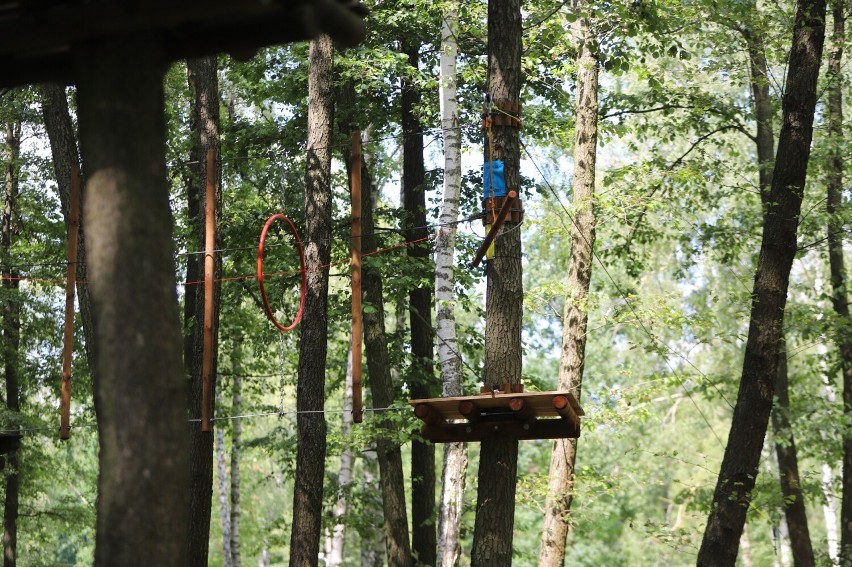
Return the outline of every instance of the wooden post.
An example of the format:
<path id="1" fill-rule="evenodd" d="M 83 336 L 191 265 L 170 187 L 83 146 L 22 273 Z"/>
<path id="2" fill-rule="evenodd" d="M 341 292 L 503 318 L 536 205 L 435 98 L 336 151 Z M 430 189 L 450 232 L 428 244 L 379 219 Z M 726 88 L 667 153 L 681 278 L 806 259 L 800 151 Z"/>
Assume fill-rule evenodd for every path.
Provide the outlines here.
<path id="1" fill-rule="evenodd" d="M 567 421 L 579 429 L 580 425 L 580 421 L 579 417 L 574 409 L 571 405 L 567 396 L 563 395 L 558 395 L 553 397 L 552 404 L 563 420 Z"/>
<path id="2" fill-rule="evenodd" d="M 71 169 L 71 191 L 69 203 L 68 246 L 67 255 L 68 259 L 66 288 L 64 343 L 62 362 L 61 402 L 60 406 L 60 438 L 66 440 L 70 438 L 70 413 L 73 345 L 74 341 L 74 314 L 78 240 L 79 228 L 80 194 L 80 170 L 78 165 L 74 164 Z"/>
<path id="3" fill-rule="evenodd" d="M 517 195 L 516 191 L 509 191 L 495 220 L 489 231 L 479 248 L 472 263 L 472 267 L 477 267 L 481 262 L 487 251 L 505 220 Z"/>
<path id="4" fill-rule="evenodd" d="M 361 216 L 362 212 L 361 191 L 361 179 L 362 157 L 360 131 L 354 131 L 351 135 L 351 216 L 352 230 L 351 257 L 352 327 L 352 383 L 353 399 L 352 404 L 353 420 L 356 424 L 362 422 L 363 417 L 362 400 L 362 321 L 361 262 Z"/>
<path id="5" fill-rule="evenodd" d="M 204 310 L 203 333 L 202 375 L 201 430 L 205 432 L 211 431 L 212 405 L 212 375 L 214 364 L 213 356 L 214 330 L 213 326 L 214 304 L 215 244 L 216 227 L 215 222 L 216 211 L 215 206 L 218 171 L 216 165 L 216 152 L 214 148 L 209 148 L 207 152 L 206 168 L 205 225 L 204 287 Z"/>

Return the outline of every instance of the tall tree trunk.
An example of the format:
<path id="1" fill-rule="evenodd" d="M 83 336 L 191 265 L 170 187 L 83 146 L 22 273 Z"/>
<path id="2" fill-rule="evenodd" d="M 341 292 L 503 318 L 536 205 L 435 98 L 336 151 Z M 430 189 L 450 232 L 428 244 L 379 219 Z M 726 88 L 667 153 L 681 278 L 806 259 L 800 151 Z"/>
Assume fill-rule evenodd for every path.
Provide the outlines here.
<path id="1" fill-rule="evenodd" d="M 362 527 L 361 532 L 360 561 L 361 567 L 381 567 L 385 565 L 385 553 L 386 545 L 384 533 L 384 525 L 380 528 L 372 525 Z M 381 481 L 376 478 L 378 469 L 378 458 L 375 451 L 367 450 L 362 453 L 363 470 L 363 494 L 374 494 L 381 493 Z M 382 512 L 382 507 L 373 499 L 366 499 L 364 510 L 368 517 L 378 517 Z"/>
<path id="2" fill-rule="evenodd" d="M 840 322 L 834 338 L 838 348 L 843 380 L 843 393 L 844 415 L 847 420 L 852 418 L 852 331 L 849 327 L 850 319 L 846 273 L 843 248 L 843 235 L 845 228 L 842 211 L 842 194 L 844 178 L 843 125 L 843 92 L 842 65 L 845 36 L 845 0 L 834 0 L 832 4 L 833 26 L 831 51 L 828 64 L 828 128 L 831 147 L 827 184 L 828 240 L 830 272 L 832 287 L 832 306 Z M 843 449 L 840 560 L 841 565 L 852 564 L 852 433 L 845 428 L 843 438 Z"/>
<path id="3" fill-rule="evenodd" d="M 503 233 L 494 240 L 495 258 L 487 263 L 485 354 L 485 384 L 520 384 L 522 367 L 521 334 L 523 292 L 520 230 L 510 230 L 518 226 L 511 218 L 504 223 Z M 482 440 L 479 468 L 476 513 L 471 563 L 473 567 L 511 565 L 517 468 L 518 440 L 498 437 Z M 488 74 L 487 91 L 495 102 L 519 103 L 521 80 L 522 19 L 519 0 L 488 0 Z M 520 157 L 519 124 L 495 126 L 492 135 L 486 135 L 485 161 L 503 160 L 507 188 L 520 189 Z"/>
<path id="4" fill-rule="evenodd" d="M 318 268 L 330 263 L 331 213 L 332 200 L 330 177 L 334 98 L 332 75 L 333 59 L 332 41 L 328 36 L 320 36 L 310 42 L 309 94 L 307 156 L 307 167 L 305 179 L 306 240 L 305 257 L 307 273 L 307 295 L 300 336 L 297 394 L 297 410 L 298 444 L 290 554 L 290 567 L 318 565 L 321 530 L 326 447 L 326 422 L 322 411 L 324 407 L 328 325 L 328 271 Z"/>
<path id="5" fill-rule="evenodd" d="M 187 186 L 188 221 L 194 233 L 189 250 L 203 250 L 205 246 L 205 220 L 207 172 L 207 151 L 213 149 L 218 157 L 219 143 L 219 110 L 218 61 L 216 56 L 187 60 L 187 77 L 189 86 L 194 95 L 191 108 L 191 128 L 194 138 L 190 161 L 194 163 Z M 192 421 L 189 425 L 190 447 L 190 520 L 188 546 L 190 566 L 205 567 L 208 561 L 213 482 L 213 430 L 203 431 L 198 422 Z M 199 420 L 204 413 L 202 409 L 205 306 L 204 287 L 197 285 L 184 286 L 184 362 L 189 379 L 189 413 L 191 418 Z M 218 345 L 219 300 L 221 293 L 221 256 L 217 254 L 214 259 L 212 367 L 210 371 L 211 381 L 210 387 L 215 392 Z M 205 254 L 188 254 L 187 259 L 187 281 L 196 282 L 203 279 Z M 216 178 L 217 188 L 215 197 L 216 227 L 221 219 L 221 189 Z M 217 227 L 215 238 L 218 250 L 220 238 Z"/>
<path id="6" fill-rule="evenodd" d="M 808 523 L 798 467 L 798 462 L 795 442 L 792 433 L 789 412 L 790 405 L 787 366 L 787 356 L 785 340 L 783 334 L 780 340 L 778 368 L 775 386 L 778 403 L 772 412 L 772 422 L 775 439 L 774 445 L 778 464 L 778 471 L 784 503 L 785 517 L 789 533 L 789 538 L 795 566 L 813 566 L 815 560 L 810 538 Z"/>
<path id="7" fill-rule="evenodd" d="M 70 222 L 69 206 L 71 190 L 72 167 L 80 164 L 79 153 L 64 86 L 53 83 L 46 83 L 39 86 L 43 119 L 51 150 L 52 160 L 66 228 Z M 86 226 L 83 217 L 79 214 L 77 261 L 76 275 L 78 282 L 76 292 L 85 340 L 84 345 L 95 390 L 95 408 L 98 412 L 97 385 L 100 381 L 98 370 L 94 315 L 91 303 L 89 286 L 84 283 L 88 280 L 88 268 L 86 258 Z M 85 203 L 87 193 L 85 185 L 81 183 L 81 203 Z"/>
<path id="8" fill-rule="evenodd" d="M 824 503 L 822 507 L 826 530 L 827 553 L 830 560 L 835 563 L 839 563 L 839 546 L 837 512 L 838 510 L 836 494 L 834 488 L 834 471 L 830 464 L 822 462 L 821 489 Z"/>
<path id="9" fill-rule="evenodd" d="M 736 560 L 738 545 L 758 470 L 758 465 L 773 402 L 774 384 L 778 369 L 778 350 L 791 266 L 796 250 L 796 237 L 812 137 L 817 81 L 824 39 L 825 0 L 799 0 L 783 104 L 783 121 L 774 168 L 770 194 L 762 197 L 765 209 L 762 243 L 755 277 L 749 330 L 740 385 L 728 441 L 698 559 L 699 565 L 733 565 Z"/>
<path id="10" fill-rule="evenodd" d="M 229 487 L 226 459 L 225 438 L 224 428 L 218 427 L 214 429 L 215 448 L 218 476 L 218 485 L 220 516 L 222 527 L 222 540 L 223 562 L 223 567 L 233 567 L 231 556 L 231 526 L 230 522 Z"/>
<path id="11" fill-rule="evenodd" d="M 789 421 L 789 382 L 787 370 L 785 342 L 782 332 L 779 348 L 778 370 L 775 381 L 775 389 L 779 405 L 772 414 L 775 450 L 779 469 L 779 479 L 784 498 L 784 510 L 790 544 L 796 565 L 813 565 L 814 558 L 799 480 L 797 452 Z M 764 41 L 762 33 L 750 27 L 744 27 L 742 32 L 745 39 L 750 62 L 750 78 L 752 93 L 752 103 L 756 118 L 756 147 L 759 172 L 759 185 L 761 196 L 770 195 L 772 183 L 772 170 L 774 163 L 774 142 L 772 110 Z"/>
<path id="12" fill-rule="evenodd" d="M 333 525 L 326 541 L 326 555 L 325 566 L 330 567 L 339 567 L 343 566 L 346 529 L 344 518 L 348 508 L 349 493 L 353 477 L 353 470 L 355 457 L 353 449 L 346 440 L 351 436 L 353 421 L 352 407 L 353 403 L 353 392 L 351 380 L 352 366 L 352 352 L 349 348 L 347 368 L 347 378 L 345 384 L 341 434 L 344 440 L 338 472 L 338 478 L 337 495 L 332 512 Z"/>
<path id="13" fill-rule="evenodd" d="M 89 285 L 97 327 L 98 369 L 103 378 L 98 384 L 100 445 L 95 565 L 187 565 L 189 440 L 186 425 L 186 392 L 181 355 L 181 338 L 165 155 L 166 134 L 162 79 L 166 64 L 156 41 L 142 38 L 98 41 L 80 50 L 78 61 L 78 104 L 82 152 L 88 174 L 84 216 L 88 232 Z"/>
<path id="14" fill-rule="evenodd" d="M 241 506 L 240 502 L 241 490 L 240 459 L 242 447 L 242 421 L 239 417 L 233 420 L 233 432 L 230 465 L 230 516 L 229 520 L 230 530 L 230 550 L 232 567 L 241 567 Z M 242 381 L 241 370 L 239 366 L 234 376 L 232 407 L 232 415 L 240 415 L 242 411 Z"/>
<path id="15" fill-rule="evenodd" d="M 574 153 L 573 196 L 574 218 L 571 229 L 571 254 L 566 284 L 567 290 L 563 314 L 563 330 L 558 389 L 570 391 L 580 400 L 585 357 L 588 315 L 587 304 L 592 268 L 595 233 L 594 192 L 596 170 L 596 145 L 597 139 L 599 62 L 597 42 L 586 0 L 579 0 L 574 4 L 581 16 L 574 23 L 575 42 L 580 46 L 577 62 L 576 140 Z M 565 560 L 566 542 L 570 523 L 569 514 L 573 498 L 577 439 L 560 439 L 555 442 L 550 465 L 548 492 L 538 565 L 551 567 L 562 566 Z"/>
<path id="16" fill-rule="evenodd" d="M 420 99 L 420 89 L 415 77 L 407 74 L 403 78 L 401 95 L 403 146 L 402 196 L 403 201 L 405 238 L 408 242 L 428 237 L 426 209 L 425 165 L 422 128 L 416 112 Z M 435 522 L 435 445 L 415 439 L 412 443 L 411 469 L 412 497 L 412 550 L 419 564 L 433 566 L 437 559 L 437 540 Z M 409 322 L 411 341 L 412 364 L 408 382 L 412 398 L 419 399 L 432 397 L 437 394 L 435 386 L 432 320 L 432 287 L 421 284 L 408 291 Z M 418 280 L 433 281 L 434 273 L 428 242 L 408 246 L 407 252 Z M 411 75 L 419 72 L 420 42 L 408 36 L 402 40 L 402 52 L 407 56 Z"/>
<path id="17" fill-rule="evenodd" d="M 4 297 L 2 317 L 3 352 L 6 410 L 14 417 L 20 410 L 19 397 L 20 393 L 18 365 L 20 353 L 20 299 L 18 295 L 19 281 L 11 263 L 11 248 L 16 227 L 20 164 L 21 120 L 6 123 L 5 137 L 6 163 L 4 185 L 4 204 L 0 226 L 0 240 Z M 14 567 L 17 563 L 17 522 L 19 510 L 20 466 L 18 448 L 4 455 L 5 483 L 3 547 L 4 551 L 4 567 Z"/>
<path id="18" fill-rule="evenodd" d="M 384 534 L 388 565 L 392 567 L 409 567 L 413 565 L 409 536 L 405 497 L 405 486 L 402 465 L 401 451 L 393 433 L 394 429 L 391 422 L 378 413 L 379 424 L 376 442 L 376 453 L 379 466 L 384 518 Z M 383 285 L 380 273 L 377 268 L 367 263 L 363 266 L 362 280 L 363 304 L 370 307 L 363 312 L 364 338 L 370 388 L 374 407 L 385 408 L 393 405 L 395 395 L 391 377 L 384 317 Z M 362 211 L 362 253 L 365 255 L 377 251 L 373 208 L 376 200 L 373 194 L 372 179 L 366 166 L 362 168 L 362 199 L 364 203 Z"/>
<path id="19" fill-rule="evenodd" d="M 462 362 L 457 341 L 455 319 L 455 289 L 454 258 L 461 183 L 461 136 L 456 88 L 456 63 L 458 48 L 456 40 L 459 25 L 458 4 L 454 2 L 443 12 L 441 36 L 439 93 L 441 105 L 442 130 L 444 142 L 444 168 L 443 191 L 436 244 L 435 292 L 437 345 L 442 381 L 442 396 L 460 396 L 462 392 Z M 467 462 L 466 443 L 457 442 L 444 444 L 440 506 L 438 524 L 438 564 L 442 567 L 456 567 L 461 555 L 460 531 Z"/>

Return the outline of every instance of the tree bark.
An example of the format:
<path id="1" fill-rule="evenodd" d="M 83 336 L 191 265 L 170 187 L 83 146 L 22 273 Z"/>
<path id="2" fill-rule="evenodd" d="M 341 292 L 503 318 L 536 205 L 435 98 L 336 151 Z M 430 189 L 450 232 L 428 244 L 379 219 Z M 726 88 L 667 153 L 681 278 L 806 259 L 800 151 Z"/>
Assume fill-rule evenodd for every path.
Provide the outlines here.
<path id="1" fill-rule="evenodd" d="M 190 251 L 203 250 L 205 246 L 205 219 L 207 171 L 207 151 L 212 149 L 219 155 L 219 97 L 217 56 L 187 60 L 187 80 L 193 96 L 190 125 L 194 140 L 190 158 L 193 164 L 187 186 L 188 223 L 193 229 L 194 237 L 189 244 Z M 190 449 L 190 520 L 188 546 L 190 566 L 203 567 L 208 563 L 210 525 L 212 510 L 213 470 L 213 431 L 203 431 L 198 422 L 192 421 L 189 425 Z M 194 419 L 200 419 L 203 413 L 202 408 L 203 343 L 205 302 L 203 285 L 186 285 L 184 289 L 184 361 L 189 379 L 189 416 Z M 218 334 L 221 290 L 222 257 L 217 254 L 214 258 L 213 323 L 211 386 L 215 400 L 215 377 L 217 373 Z M 187 259 L 187 282 L 197 282 L 203 279 L 205 254 L 188 254 Z M 217 249 L 220 240 L 218 226 L 221 215 L 221 189 L 216 178 L 217 186 L 215 200 Z"/>
<path id="2" fill-rule="evenodd" d="M 733 565 L 736 560 L 738 545 L 758 470 L 758 465 L 773 402 L 774 382 L 778 369 L 778 350 L 791 266 L 796 252 L 796 237 L 812 137 L 817 81 L 824 39 L 825 0 L 799 0 L 783 104 L 783 121 L 775 163 L 770 194 L 763 198 L 765 210 L 762 241 L 753 290 L 751 315 L 741 380 L 728 441 L 698 559 L 699 565 Z"/>
<path id="3" fill-rule="evenodd" d="M 799 480 L 797 451 L 789 421 L 789 382 L 787 370 L 785 341 L 782 333 L 779 348 L 778 370 L 775 381 L 775 390 L 779 405 L 772 414 L 775 450 L 779 469 L 779 480 L 784 497 L 784 510 L 791 549 L 796 565 L 813 565 L 814 558 Z M 759 185 L 761 197 L 766 198 L 770 194 L 772 183 L 772 170 L 774 163 L 774 143 L 772 105 L 769 89 L 769 77 L 767 67 L 763 33 L 746 26 L 742 31 L 745 39 L 750 62 L 750 78 L 756 123 L 756 147 L 759 172 Z"/>
<path id="4" fill-rule="evenodd" d="M 229 496 L 230 492 L 228 488 L 229 484 L 228 479 L 226 459 L 225 439 L 224 430 L 218 426 L 214 431 L 215 448 L 218 476 L 218 485 L 220 516 L 222 527 L 222 540 L 223 562 L 223 567 L 233 567 L 231 557 L 231 534 L 230 513 Z"/>
<path id="5" fill-rule="evenodd" d="M 461 183 L 461 136 L 456 88 L 456 63 L 458 48 L 456 40 L 459 24 L 458 5 L 454 3 L 443 12 L 441 37 L 440 64 L 441 71 L 439 88 L 444 146 L 444 167 L 443 190 L 436 247 L 435 290 L 437 347 L 441 372 L 443 396 L 460 396 L 462 392 L 461 358 L 457 340 L 455 320 L 455 289 L 454 258 Z M 438 564 L 442 567 L 456 567 L 461 555 L 460 531 L 467 462 L 466 443 L 448 443 L 444 445 L 440 506 L 438 524 Z"/>
<path id="6" fill-rule="evenodd" d="M 485 384 L 520 384 L 522 367 L 521 350 L 521 328 L 523 305 L 523 293 L 520 230 L 511 230 L 518 225 L 509 218 L 504 224 L 503 233 L 494 240 L 495 258 L 487 263 L 485 355 Z M 518 443 L 517 439 L 493 438 L 482 441 L 478 477 L 477 501 L 471 562 L 472 567 L 495 567 L 511 565 L 517 467 Z M 487 90 L 493 101 L 519 102 L 521 78 L 522 22 L 519 0 L 488 0 L 488 75 Z M 486 137 L 485 161 L 503 160 L 507 189 L 520 189 L 520 145 L 518 124 L 505 126 L 493 125 L 493 134 Z"/>
<path id="7" fill-rule="evenodd" d="M 393 424 L 379 413 L 378 436 L 376 440 L 376 453 L 379 466 L 383 506 L 385 544 L 388 564 L 392 567 L 413 567 L 404 492 L 405 488 L 400 447 L 395 440 Z M 367 262 L 363 267 L 362 278 L 363 304 L 370 307 L 363 311 L 364 339 L 370 388 L 374 408 L 387 408 L 393 405 L 395 395 L 391 377 L 384 319 L 383 287 L 381 275 L 377 268 Z M 377 250 L 373 210 L 375 202 L 371 177 L 365 165 L 362 169 L 362 199 L 364 203 L 362 211 L 362 254 L 366 255 Z"/>
<path id="8" fill-rule="evenodd" d="M 386 546 L 384 532 L 384 525 L 380 527 L 370 525 L 362 527 L 361 534 L 360 559 L 361 567 L 383 567 L 386 563 L 384 559 Z M 375 451 L 367 450 L 362 452 L 363 460 L 363 493 L 368 494 L 381 493 L 381 482 L 376 477 L 378 466 L 378 458 Z M 382 513 L 382 507 L 373 499 L 367 499 L 364 506 L 365 514 L 375 517 Z"/>
<path id="9" fill-rule="evenodd" d="M 332 75 L 333 59 L 332 42 L 328 36 L 320 36 L 310 42 L 310 51 L 307 163 L 305 183 L 306 234 L 305 260 L 307 273 L 307 296 L 301 326 L 297 388 L 298 440 L 290 555 L 290 567 L 318 564 L 321 529 L 326 448 L 326 422 L 322 411 L 324 407 L 328 325 L 328 270 L 318 268 L 330 262 L 331 214 L 332 199 L 330 177 L 334 98 Z"/>
<path id="10" fill-rule="evenodd" d="M 343 565 L 346 528 L 344 518 L 348 508 L 349 494 L 351 487 L 355 457 L 354 451 L 348 442 L 344 441 L 338 472 L 338 478 L 337 495 L 332 512 L 333 525 L 326 541 L 326 557 L 325 566 L 330 567 L 339 567 Z M 347 368 L 347 378 L 345 384 L 341 434 L 344 440 L 349 439 L 351 435 L 353 422 L 352 406 L 353 402 L 353 393 L 351 380 L 352 366 L 352 350 L 349 349 Z"/>
<path id="11" fill-rule="evenodd" d="M 845 0 L 835 0 L 832 4 L 833 25 L 832 36 L 832 47 L 828 63 L 828 132 L 831 146 L 827 179 L 828 245 L 833 308 L 840 322 L 834 338 L 838 348 L 843 382 L 843 403 L 845 419 L 852 419 L 852 330 L 848 327 L 851 320 L 848 302 L 847 278 L 843 248 L 843 233 L 844 229 L 842 193 L 844 180 L 843 131 L 843 90 L 842 65 L 845 36 Z M 840 565 L 852 564 L 852 435 L 846 427 L 843 436 L 843 450 L 840 546 Z"/>
<path id="12" fill-rule="evenodd" d="M 5 131 L 6 161 L 4 185 L 4 204 L 0 226 L 0 238 L 4 299 L 2 309 L 3 354 L 6 408 L 16 422 L 20 407 L 19 359 L 20 355 L 20 311 L 19 284 L 11 260 L 11 248 L 16 230 L 17 204 L 19 189 L 20 149 L 22 126 L 20 119 L 7 123 Z M 17 522 L 19 511 L 20 469 L 19 449 L 15 448 L 2 457 L 5 470 L 4 526 L 3 535 L 4 567 L 14 567 L 17 563 Z"/>
<path id="13" fill-rule="evenodd" d="M 428 238 L 426 208 L 425 166 L 422 127 L 416 112 L 421 98 L 416 78 L 406 75 L 402 79 L 402 94 L 401 98 L 403 145 L 402 195 L 404 213 L 403 225 L 406 242 Z M 412 519 L 412 550 L 421 565 L 435 565 L 437 558 L 437 540 L 435 522 L 435 445 L 414 438 L 411 449 Z M 437 394 L 435 385 L 432 318 L 432 286 L 418 285 L 409 290 L 408 301 L 412 362 L 408 381 L 412 399 L 430 398 Z M 434 273 L 428 242 L 407 246 L 407 254 L 413 265 L 412 272 L 418 280 L 433 281 Z M 408 57 L 409 73 L 419 73 L 419 42 L 407 35 L 401 42 L 403 53 Z"/>
<path id="14" fill-rule="evenodd" d="M 235 418 L 233 422 L 233 432 L 230 465 L 230 516 L 229 520 L 230 532 L 230 550 L 232 567 L 241 567 L 241 486 L 240 461 L 242 446 L 242 418 Z M 234 376 L 232 407 L 232 415 L 240 415 L 242 411 L 242 378 L 239 367 Z"/>
<path id="15" fill-rule="evenodd" d="M 89 285 L 97 327 L 98 369 L 103 379 L 98 384 L 100 445 L 95 565 L 187 565 L 189 444 L 186 423 L 186 394 L 181 355 L 181 339 L 165 155 L 166 135 L 162 81 L 165 64 L 157 42 L 140 37 L 118 41 L 100 41 L 81 49 L 78 59 L 78 104 L 82 152 L 87 169 L 87 195 L 83 213 L 88 232 Z"/>
<path id="16" fill-rule="evenodd" d="M 580 400 L 584 367 L 588 317 L 587 302 L 591 278 L 595 235 L 594 191 L 595 187 L 598 107 L 598 82 L 599 66 L 598 47 L 586 1 L 578 0 L 574 6 L 581 14 L 574 24 L 575 41 L 580 47 L 577 60 L 577 85 L 576 136 L 572 193 L 574 217 L 571 229 L 571 254 L 566 284 L 567 292 L 563 313 L 563 329 L 558 388 L 572 392 Z M 569 515 L 573 497 L 577 439 L 560 439 L 555 442 L 551 457 L 547 498 L 539 559 L 539 566 L 555 567 L 564 565 L 567 539 L 570 526 Z"/>
<path id="17" fill-rule="evenodd" d="M 775 386 L 776 390 L 777 404 L 772 412 L 772 422 L 775 439 L 774 445 L 778 464 L 778 470 L 782 494 L 784 501 L 784 510 L 795 567 L 814 565 L 815 560 L 810 538 L 808 522 L 801 485 L 795 441 L 792 433 L 789 412 L 790 403 L 789 396 L 786 343 L 782 333 L 778 357 L 778 369 Z"/>

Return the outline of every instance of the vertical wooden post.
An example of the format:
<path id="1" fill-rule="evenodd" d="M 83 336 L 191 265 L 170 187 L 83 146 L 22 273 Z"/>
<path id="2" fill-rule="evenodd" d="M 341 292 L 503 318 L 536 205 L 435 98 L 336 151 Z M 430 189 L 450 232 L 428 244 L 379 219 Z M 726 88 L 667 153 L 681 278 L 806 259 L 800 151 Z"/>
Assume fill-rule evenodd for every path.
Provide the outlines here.
<path id="1" fill-rule="evenodd" d="M 361 423 L 363 417 L 362 400 L 362 321 L 361 262 L 361 216 L 362 212 L 361 191 L 361 179 L 362 155 L 360 131 L 353 131 L 351 135 L 351 221 L 352 227 L 351 258 L 352 323 L 352 402 L 353 422 Z"/>
<path id="2" fill-rule="evenodd" d="M 215 253 L 215 237 L 216 233 L 215 216 L 216 185 L 218 180 L 218 172 L 216 164 L 216 152 L 213 147 L 207 150 L 206 168 L 205 223 L 204 287 L 204 310 L 203 333 L 202 375 L 201 430 L 206 432 L 211 430 L 212 407 L 212 375 L 214 364 L 213 334 Z"/>
<path id="3" fill-rule="evenodd" d="M 60 438 L 66 440 L 70 438 L 70 413 L 73 345 L 74 341 L 74 324 L 78 234 L 79 234 L 80 188 L 81 179 L 79 165 L 73 164 L 71 170 L 71 192 L 69 202 L 68 246 L 67 256 L 68 260 L 66 287 L 65 321 L 63 342 L 61 395 L 60 412 Z"/>

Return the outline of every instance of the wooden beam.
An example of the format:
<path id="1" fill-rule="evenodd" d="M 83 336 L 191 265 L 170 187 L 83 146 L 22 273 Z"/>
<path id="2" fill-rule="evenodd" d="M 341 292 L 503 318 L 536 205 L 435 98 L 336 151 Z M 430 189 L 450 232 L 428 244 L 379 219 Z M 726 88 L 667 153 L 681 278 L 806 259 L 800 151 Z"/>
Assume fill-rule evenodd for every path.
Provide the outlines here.
<path id="1" fill-rule="evenodd" d="M 424 425 L 421 429 L 421 435 L 424 439 L 435 443 L 456 442 L 474 442 L 489 438 L 506 437 L 521 440 L 542 439 L 575 438 L 580 437 L 580 429 L 561 419 L 539 419 L 532 422 L 508 421 L 496 423 L 491 422 L 469 423 L 457 423 L 438 425 Z"/>
<path id="2" fill-rule="evenodd" d="M 218 170 L 216 160 L 216 152 L 214 148 L 208 148 L 206 162 L 205 224 L 204 286 L 203 342 L 202 365 L 201 431 L 210 432 L 213 409 L 212 387 L 215 350 L 214 345 L 214 299 L 215 255 L 216 229 L 216 188 L 218 180 Z"/>
<path id="3" fill-rule="evenodd" d="M 535 419 L 536 416 L 535 411 L 531 404 L 522 398 L 512 398 L 509 402 L 509 407 L 512 411 L 514 416 L 517 418 L 525 421 Z"/>
<path id="4" fill-rule="evenodd" d="M 569 398 L 565 395 L 558 395 L 553 397 L 552 402 L 553 406 L 559 414 L 561 418 L 573 424 L 579 429 L 580 424 L 580 420 L 578 415 L 571 403 Z"/>
<path id="5" fill-rule="evenodd" d="M 509 191 L 497 216 L 488 233 L 477 251 L 472 263 L 472 267 L 478 267 L 485 255 L 489 247 L 496 237 L 506 218 L 517 195 L 516 191 Z"/>
<path id="6" fill-rule="evenodd" d="M 435 425 L 444 421 L 440 414 L 432 408 L 429 404 L 424 403 L 415 406 L 415 415 L 428 425 Z"/>
<path id="7" fill-rule="evenodd" d="M 66 286 L 65 321 L 63 343 L 61 392 L 60 411 L 60 438 L 66 440 L 70 438 L 70 416 L 73 348 L 74 340 L 74 325 L 77 255 L 79 228 L 81 181 L 80 169 L 76 163 L 71 166 L 71 187 L 69 203 L 68 244 L 67 256 L 68 260 Z"/>
<path id="8" fill-rule="evenodd" d="M 362 153 L 360 131 L 353 131 L 351 135 L 351 237 L 351 292 L 352 336 L 351 340 L 352 360 L 353 421 L 361 424 L 363 417 L 362 386 L 362 343 L 363 329 L 362 306 L 361 271 L 361 251 L 362 245 L 361 228 L 362 206 L 361 183 Z"/>
<path id="9" fill-rule="evenodd" d="M 458 412 L 471 423 L 477 423 L 481 418 L 481 409 L 473 400 L 463 400 L 458 403 Z"/>

